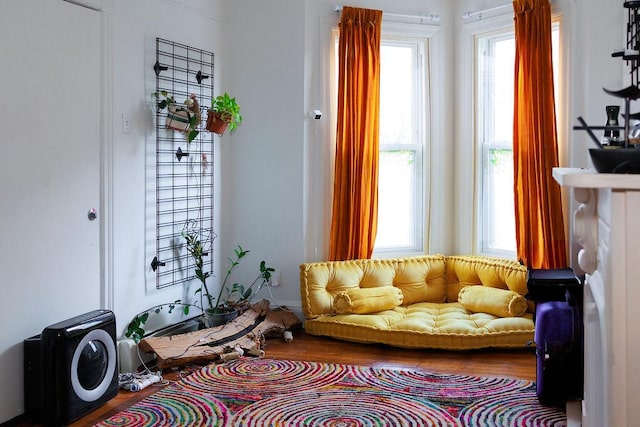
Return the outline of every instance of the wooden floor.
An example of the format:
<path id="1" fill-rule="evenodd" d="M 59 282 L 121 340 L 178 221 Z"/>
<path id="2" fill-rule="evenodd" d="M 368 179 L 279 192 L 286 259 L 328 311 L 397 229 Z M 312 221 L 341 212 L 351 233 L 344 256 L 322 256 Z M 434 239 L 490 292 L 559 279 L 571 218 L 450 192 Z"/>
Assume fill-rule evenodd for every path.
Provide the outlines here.
<path id="1" fill-rule="evenodd" d="M 506 376 L 535 381 L 535 356 L 532 350 L 518 350 L 504 351 L 490 350 L 462 352 L 399 349 L 386 346 L 350 343 L 327 338 L 311 336 L 299 331 L 294 333 L 294 342 L 286 343 L 280 339 L 269 339 L 264 349 L 266 358 L 296 360 L 302 360 L 367 366 L 418 369 L 453 374 L 488 376 Z M 83 426 L 92 425 L 128 407 L 145 397 L 159 390 L 160 386 L 150 386 L 139 392 L 120 391 L 118 396 L 100 408 L 75 422 L 71 426 Z M 164 378 L 171 381 L 179 379 L 180 371 L 164 373 Z M 37 425 L 25 421 L 18 426 L 32 426 Z"/>

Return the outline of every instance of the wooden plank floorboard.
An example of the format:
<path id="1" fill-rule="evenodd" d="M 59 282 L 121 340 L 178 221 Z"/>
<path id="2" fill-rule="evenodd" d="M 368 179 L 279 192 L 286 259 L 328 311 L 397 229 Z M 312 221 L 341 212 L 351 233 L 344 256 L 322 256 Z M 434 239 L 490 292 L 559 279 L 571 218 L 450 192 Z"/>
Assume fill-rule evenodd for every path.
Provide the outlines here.
<path id="1" fill-rule="evenodd" d="M 352 343 L 328 338 L 308 335 L 301 331 L 295 331 L 293 343 L 286 343 L 281 339 L 268 339 L 265 348 L 265 358 L 308 361 L 406 369 L 417 369 L 443 373 L 466 375 L 511 377 L 534 381 L 536 376 L 535 355 L 533 349 L 513 350 L 449 351 L 400 349 L 382 345 Z M 162 388 L 162 386 L 150 386 L 139 392 L 120 391 L 116 397 L 101 407 L 72 424 L 71 427 L 89 426 L 103 420 L 120 411 L 124 410 L 138 401 Z M 180 380 L 180 371 L 169 370 L 162 375 L 169 381 Z M 17 426 L 38 426 L 25 420 Z"/>

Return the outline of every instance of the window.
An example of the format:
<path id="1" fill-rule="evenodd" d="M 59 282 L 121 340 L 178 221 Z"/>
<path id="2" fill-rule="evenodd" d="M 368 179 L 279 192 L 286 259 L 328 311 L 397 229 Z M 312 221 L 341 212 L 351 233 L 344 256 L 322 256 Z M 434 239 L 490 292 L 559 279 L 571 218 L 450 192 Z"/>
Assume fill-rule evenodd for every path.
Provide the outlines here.
<path id="1" fill-rule="evenodd" d="M 424 231 L 426 190 L 425 183 L 426 172 L 424 153 L 429 115 L 427 110 L 428 88 L 427 77 L 427 39 L 418 37 L 388 36 L 383 35 L 381 40 L 380 115 L 380 143 L 378 201 L 378 219 L 377 232 L 373 256 L 392 256 L 423 252 L 425 237 Z M 335 76 L 336 82 L 338 77 L 338 36 L 336 32 L 335 37 Z"/>
<path id="2" fill-rule="evenodd" d="M 418 252 L 423 251 L 424 239 L 424 163 L 423 149 L 425 145 L 426 121 L 428 116 L 426 110 L 426 71 L 425 58 L 426 42 L 422 40 L 382 37 L 381 48 L 380 139 L 378 225 L 375 247 L 375 254 Z"/>
<path id="3" fill-rule="evenodd" d="M 479 252 L 483 254 L 516 258 L 515 220 L 513 186 L 513 123 L 515 36 L 513 28 L 482 35 L 476 37 L 476 111 L 477 115 L 476 130 L 476 140 L 479 145 L 478 153 L 479 193 L 477 223 Z M 557 94 L 558 94 L 559 36 L 559 23 L 553 23 L 552 34 L 554 73 Z M 556 95 L 556 112 L 559 113 L 558 104 Z"/>

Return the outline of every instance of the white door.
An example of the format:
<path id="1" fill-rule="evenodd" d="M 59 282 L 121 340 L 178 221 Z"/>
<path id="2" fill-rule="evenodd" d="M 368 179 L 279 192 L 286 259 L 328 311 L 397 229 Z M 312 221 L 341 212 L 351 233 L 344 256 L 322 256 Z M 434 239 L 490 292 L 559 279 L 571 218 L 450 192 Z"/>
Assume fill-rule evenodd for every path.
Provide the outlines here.
<path id="1" fill-rule="evenodd" d="M 22 340 L 52 323 L 98 308 L 101 300 L 100 243 L 100 165 L 102 101 L 101 88 L 101 18 L 99 12 L 58 0 L 0 0 L 0 299 L 4 308 L 0 311 L 0 412 L 0 422 L 22 402 L 22 395 L 17 386 L 22 383 Z M 99 219 L 90 222 L 86 214 L 94 207 Z"/>
<path id="2" fill-rule="evenodd" d="M 28 309 L 42 312 L 42 316 L 57 321 L 59 316 L 97 308 L 100 302 L 100 205 L 101 89 L 101 34 L 99 12 L 58 0 L 3 0 L 0 9 L 0 43 L 2 55 L 0 86 L 0 112 L 3 166 L 0 171 L 1 189 L 0 259 L 6 283 L 2 293 L 8 291 L 11 301 L 29 301 Z M 98 219 L 90 222 L 87 215 L 91 208 L 97 209 Z"/>

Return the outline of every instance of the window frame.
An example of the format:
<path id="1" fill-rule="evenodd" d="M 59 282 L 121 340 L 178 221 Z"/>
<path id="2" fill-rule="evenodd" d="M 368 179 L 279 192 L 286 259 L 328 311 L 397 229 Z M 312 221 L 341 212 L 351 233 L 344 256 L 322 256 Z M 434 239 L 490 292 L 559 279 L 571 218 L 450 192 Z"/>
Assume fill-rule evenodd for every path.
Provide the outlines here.
<path id="1" fill-rule="evenodd" d="M 475 99 L 477 100 L 476 107 L 476 122 L 474 131 L 476 148 L 476 158 L 477 170 L 476 183 L 479 190 L 476 199 L 476 220 L 477 236 L 476 240 L 477 250 L 481 255 L 516 258 L 515 243 L 513 251 L 492 248 L 489 244 L 490 236 L 488 234 L 490 226 L 487 205 L 490 189 L 486 184 L 489 179 L 488 167 L 490 162 L 491 151 L 495 149 L 502 149 L 513 150 L 513 140 L 498 140 L 490 132 L 485 125 L 492 122 L 495 118 L 495 108 L 488 108 L 492 101 L 486 97 L 481 96 L 482 92 L 489 93 L 495 88 L 490 84 L 496 79 L 481 80 L 478 76 L 484 71 L 480 69 L 484 49 L 489 50 L 497 42 L 515 38 L 515 31 L 513 25 L 475 35 L 474 46 L 476 60 L 474 68 L 474 76 L 476 76 Z"/>
<path id="2" fill-rule="evenodd" d="M 429 38 L 397 33 L 389 34 L 383 28 L 381 44 L 404 46 L 412 46 L 415 50 L 415 66 L 412 71 L 416 84 L 416 91 L 419 95 L 412 99 L 413 104 L 412 122 L 416 122 L 413 127 L 412 139 L 411 143 L 393 144 L 380 144 L 379 152 L 408 151 L 413 153 L 415 163 L 414 176 L 415 187 L 413 193 L 414 208 L 413 243 L 408 246 L 392 246 L 382 247 L 374 246 L 373 257 L 382 258 L 423 254 L 427 243 L 425 237 L 427 202 L 428 198 L 426 176 L 429 169 L 425 153 L 428 142 L 428 130 L 430 126 L 429 97 L 429 71 L 428 67 L 429 45 Z"/>

